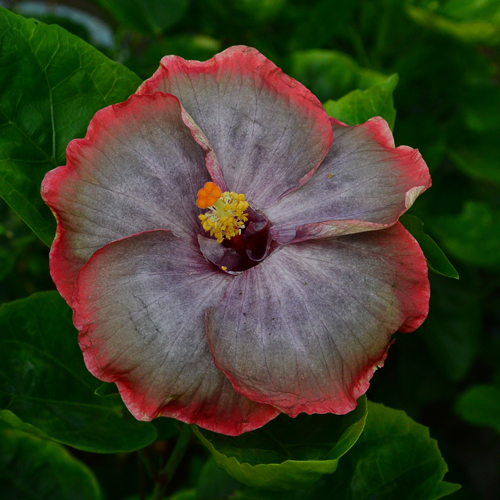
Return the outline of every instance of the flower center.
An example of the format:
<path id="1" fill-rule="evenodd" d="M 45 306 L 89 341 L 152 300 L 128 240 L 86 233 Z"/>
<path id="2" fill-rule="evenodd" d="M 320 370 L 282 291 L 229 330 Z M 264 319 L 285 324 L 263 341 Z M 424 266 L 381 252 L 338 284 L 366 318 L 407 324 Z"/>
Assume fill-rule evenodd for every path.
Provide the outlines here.
<path id="1" fill-rule="evenodd" d="M 202 209 L 210 209 L 205 213 L 198 216 L 205 231 L 210 232 L 210 235 L 215 237 L 218 243 L 222 243 L 224 239 L 229 240 L 234 237 L 241 234 L 241 230 L 245 228 L 245 223 L 248 219 L 246 212 L 249 205 L 245 200 L 245 195 L 232 192 L 224 192 L 212 182 L 207 182 L 203 188 L 198 191 L 198 198 L 195 204 Z"/>

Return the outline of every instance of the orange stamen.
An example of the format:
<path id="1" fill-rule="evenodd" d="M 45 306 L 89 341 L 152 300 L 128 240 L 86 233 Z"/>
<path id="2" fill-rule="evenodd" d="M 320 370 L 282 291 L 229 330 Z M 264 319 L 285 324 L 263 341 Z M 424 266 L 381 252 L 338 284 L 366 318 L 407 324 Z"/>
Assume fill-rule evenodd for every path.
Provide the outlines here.
<path id="1" fill-rule="evenodd" d="M 213 205 L 221 196 L 222 192 L 220 188 L 213 182 L 207 182 L 203 188 L 198 191 L 198 198 L 196 204 L 199 208 L 203 209 Z"/>

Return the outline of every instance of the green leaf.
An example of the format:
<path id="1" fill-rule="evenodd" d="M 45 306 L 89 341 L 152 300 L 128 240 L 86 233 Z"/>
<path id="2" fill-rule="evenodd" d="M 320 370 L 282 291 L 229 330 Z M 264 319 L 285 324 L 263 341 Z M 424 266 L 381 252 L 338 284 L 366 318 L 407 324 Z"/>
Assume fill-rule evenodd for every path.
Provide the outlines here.
<path id="1" fill-rule="evenodd" d="M 423 231 L 423 222 L 416 217 L 405 213 L 400 219 L 400 221 L 403 225 L 412 235 L 418 242 L 426 258 L 429 268 L 436 273 L 451 278 L 458 279 L 459 277 L 458 273 L 444 253 L 433 239 Z"/>
<path id="2" fill-rule="evenodd" d="M 385 407 L 380 404 L 368 402 L 368 414 L 365 429 L 357 442 L 352 448 L 339 462 L 339 466 L 335 474 L 325 476 L 317 483 L 306 489 L 281 494 L 257 489 L 236 492 L 232 498 L 240 500 L 290 500 L 317 499 L 361 500 L 375 499 L 380 500 L 436 500 L 457 491 L 461 486 L 442 481 L 448 469 L 440 453 L 435 440 L 430 438 L 428 429 L 410 419 L 404 412 Z"/>
<path id="3" fill-rule="evenodd" d="M 44 432 L 37 428 L 29 424 L 24 423 L 22 420 L 9 410 L 0 410 L 0 430 L 7 429 L 16 429 L 20 431 L 40 437 L 47 438 L 47 436 Z"/>
<path id="4" fill-rule="evenodd" d="M 188 7 L 190 0 L 142 0 L 139 2 L 136 0 L 92 0 L 96 3 L 111 13 L 119 22 L 125 26 L 146 34 L 158 35 L 182 19 Z"/>
<path id="5" fill-rule="evenodd" d="M 492 181 L 500 185 L 500 146 L 498 142 L 498 131 L 494 133 L 468 134 L 466 141 L 451 148 L 447 151 L 448 155 L 459 169 L 471 178 L 483 181 Z"/>
<path id="6" fill-rule="evenodd" d="M 428 222 L 433 232 L 439 239 L 441 244 L 448 253 L 468 264 L 489 268 L 500 269 L 500 224 L 500 211 L 494 209 L 487 203 L 480 201 L 468 201 L 459 215 L 444 215 L 432 218 Z"/>
<path id="7" fill-rule="evenodd" d="M 476 0 L 450 0 L 444 3 L 444 8 L 434 11 L 408 4 L 406 8 L 409 17 L 422 26 L 455 38 L 465 43 L 495 45 L 500 43 L 500 5 L 497 0 L 485 0 L 480 2 Z M 438 2 L 432 2 L 432 6 L 439 6 Z"/>
<path id="8" fill-rule="evenodd" d="M 119 394 L 119 392 L 116 386 L 116 385 L 117 384 L 104 382 L 99 386 L 95 389 L 94 394 L 95 394 L 101 397 L 106 397 L 113 396 Z"/>
<path id="9" fill-rule="evenodd" d="M 398 75 L 395 74 L 386 79 L 384 83 L 375 85 L 363 91 L 358 89 L 353 91 L 336 101 L 331 100 L 326 102 L 324 106 L 327 114 L 349 125 L 355 125 L 363 123 L 375 116 L 381 116 L 387 121 L 392 131 L 394 126 L 396 114 L 393 101 L 393 92 L 398 82 Z"/>
<path id="10" fill-rule="evenodd" d="M 337 476 L 342 480 L 333 485 L 332 497 L 345 495 L 346 490 L 350 492 L 352 500 L 370 498 L 377 492 L 377 499 L 388 499 L 434 500 L 459 489 L 459 485 L 446 484 L 444 488 L 442 480 L 448 469 L 435 440 L 430 438 L 428 428 L 416 423 L 402 411 L 388 408 L 380 404 L 368 402 L 368 416 L 365 430 L 353 449 L 341 462 Z"/>
<path id="11" fill-rule="evenodd" d="M 471 424 L 479 426 L 485 426 L 493 428 L 496 432 L 500 433 L 500 389 L 492 385 L 477 385 L 470 388 L 464 393 L 460 397 L 457 401 L 455 407 L 455 411 L 459 414 L 461 418 Z"/>
<path id="12" fill-rule="evenodd" d="M 65 152 L 68 142 L 74 138 L 84 136 L 89 122 L 96 111 L 108 105 L 125 100 L 137 89 L 141 82 L 137 76 L 122 65 L 113 62 L 91 46 L 56 25 L 47 26 L 32 19 L 28 20 L 0 7 L 0 195 L 47 245 L 51 245 L 55 232 L 55 219 L 40 197 L 40 184 L 47 171 L 65 163 Z"/>
<path id="13" fill-rule="evenodd" d="M 205 464 L 200 474 L 197 490 L 197 500 L 210 500 L 222 498 L 228 498 L 234 491 L 243 487 L 241 483 L 237 481 L 233 478 L 217 465 L 213 457 L 212 456 Z"/>
<path id="14" fill-rule="evenodd" d="M 366 399 L 363 397 L 358 400 L 358 406 L 353 412 L 342 416 L 329 414 L 325 415 L 300 415 L 293 419 L 282 414 L 262 428 L 236 437 L 229 437 L 195 427 L 195 432 L 212 454 L 217 464 L 235 479 L 249 486 L 274 489 L 291 489 L 300 488 L 315 482 L 324 474 L 333 473 L 337 467 L 340 459 L 354 444 L 362 432 L 366 416 Z"/>
<path id="15" fill-rule="evenodd" d="M 0 400 L 3 408 L 7 408 L 25 422 L 45 433 L 49 438 L 82 450 L 105 453 L 130 451 L 142 448 L 155 440 L 157 433 L 153 424 L 137 421 L 131 417 L 118 397 L 99 397 L 94 394 L 95 388 L 100 384 L 86 369 L 77 342 L 77 332 L 71 321 L 71 310 L 56 292 L 42 292 L 21 300 L 5 304 L 0 309 Z"/>
<path id="16" fill-rule="evenodd" d="M 100 500 L 102 496 L 99 486 L 92 472 L 83 464 L 68 453 L 62 446 L 58 444 L 19 429 L 15 418 L 9 416 L 5 419 L 0 417 L 0 498 L 4 499 L 63 500 Z"/>
<path id="17" fill-rule="evenodd" d="M 375 85 L 383 84 L 389 77 L 378 72 L 360 67 L 352 58 L 341 52 L 330 50 L 310 50 L 291 53 L 289 73 L 308 88 L 323 102 L 329 99 L 338 99 L 344 95 L 356 89 L 365 90 Z"/>
<path id="18" fill-rule="evenodd" d="M 439 5 L 438 12 L 451 18 L 459 20 L 469 21 L 486 19 L 496 23 L 500 23 L 500 6 L 497 0 L 448 0 Z"/>
<path id="19" fill-rule="evenodd" d="M 439 276 L 432 276 L 431 281 L 431 292 L 429 316 L 419 330 L 419 336 L 426 343 L 427 347 L 434 357 L 436 365 L 453 381 L 459 381 L 464 379 L 478 356 L 481 346 L 482 316 L 482 305 L 478 288 L 472 280 L 463 279 L 459 282 L 451 281 Z"/>

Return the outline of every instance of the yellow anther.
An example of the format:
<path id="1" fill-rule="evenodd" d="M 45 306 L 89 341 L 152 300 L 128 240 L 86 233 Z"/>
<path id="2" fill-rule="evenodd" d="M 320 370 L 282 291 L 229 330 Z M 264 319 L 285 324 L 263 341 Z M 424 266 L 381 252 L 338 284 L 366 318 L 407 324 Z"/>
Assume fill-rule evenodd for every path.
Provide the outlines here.
<path id="1" fill-rule="evenodd" d="M 215 184 L 208 182 L 198 193 L 198 198 L 196 203 L 199 208 L 210 208 L 205 214 L 200 214 L 199 218 L 205 231 L 210 232 L 210 235 L 215 237 L 218 243 L 222 243 L 224 239 L 230 239 L 240 234 L 248 218 L 245 212 L 248 208 L 249 204 L 245 200 L 245 195 L 232 192 L 222 192 Z"/>

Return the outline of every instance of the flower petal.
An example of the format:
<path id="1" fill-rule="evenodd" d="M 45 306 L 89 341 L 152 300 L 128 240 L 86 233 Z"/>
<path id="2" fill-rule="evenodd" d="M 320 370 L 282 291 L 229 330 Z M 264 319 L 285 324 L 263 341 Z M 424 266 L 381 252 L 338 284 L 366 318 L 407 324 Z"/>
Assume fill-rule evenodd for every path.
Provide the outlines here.
<path id="1" fill-rule="evenodd" d="M 317 98 L 300 83 L 286 75 L 270 61 L 256 50 L 248 47 L 236 46 L 228 49 L 205 62 L 188 61 L 176 56 L 167 56 L 162 59 L 160 69 L 139 88 L 138 94 L 150 94 L 159 91 L 171 93 L 178 96 L 183 106 L 199 126 L 213 147 L 222 168 L 226 185 L 229 190 L 244 194 L 251 203 L 261 208 L 271 205 L 283 194 L 305 180 L 325 157 L 330 147 L 332 135 L 328 117 Z"/>
<path id="2" fill-rule="evenodd" d="M 392 134 L 385 120 L 376 116 L 362 125 L 348 126 L 332 118 L 333 142 L 329 153 L 310 180 L 300 188 L 286 195 L 274 206 L 265 213 L 274 224 L 271 230 L 272 238 L 283 244 L 306 239 L 333 236 L 383 228 L 392 225 L 413 203 L 418 195 L 432 185 L 428 169 L 418 150 L 403 146 L 395 148 Z"/>
<path id="3" fill-rule="evenodd" d="M 175 96 L 158 93 L 152 96 L 132 96 L 128 101 L 102 109 L 92 119 L 85 139 L 72 140 L 67 149 L 67 165 L 52 170 L 46 176 L 42 185 L 42 196 L 55 214 L 58 221 L 57 235 L 51 251 L 51 272 L 58 289 L 65 299 L 70 303 L 76 275 L 94 251 L 110 242 L 141 231 L 164 228 L 172 230 L 176 235 L 195 240 L 199 232 L 203 232 L 197 216 L 200 212 L 195 205 L 197 191 L 210 177 L 206 168 L 203 150 L 192 137 L 191 130 L 183 122 L 181 105 Z"/>
<path id="4" fill-rule="evenodd" d="M 230 278 L 204 259 L 195 246 L 176 237 L 169 231 L 159 230 L 141 233 L 109 244 L 96 252 L 79 273 L 73 304 L 75 324 L 80 331 L 79 340 L 88 369 L 99 379 L 116 383 L 126 405 L 137 419 L 148 421 L 160 415 L 172 417 L 221 433 L 235 435 L 262 426 L 278 414 L 276 409 L 250 401 L 237 393 L 223 373 L 216 369 L 209 351 L 205 333 L 205 310 L 218 303 L 227 287 Z"/>
<path id="5" fill-rule="evenodd" d="M 270 404 L 294 417 L 299 413 L 347 413 L 356 406 L 356 399 L 367 391 L 370 379 L 377 367 L 382 365 L 391 341 L 391 335 L 398 330 L 408 332 L 418 327 L 428 314 L 429 286 L 426 261 L 417 243 L 401 224 L 397 223 L 388 229 L 320 240 L 311 240 L 282 247 L 257 266 L 232 279 L 222 303 L 207 312 L 207 332 L 210 348 L 217 367 L 226 373 L 236 390 L 254 401 Z"/>

